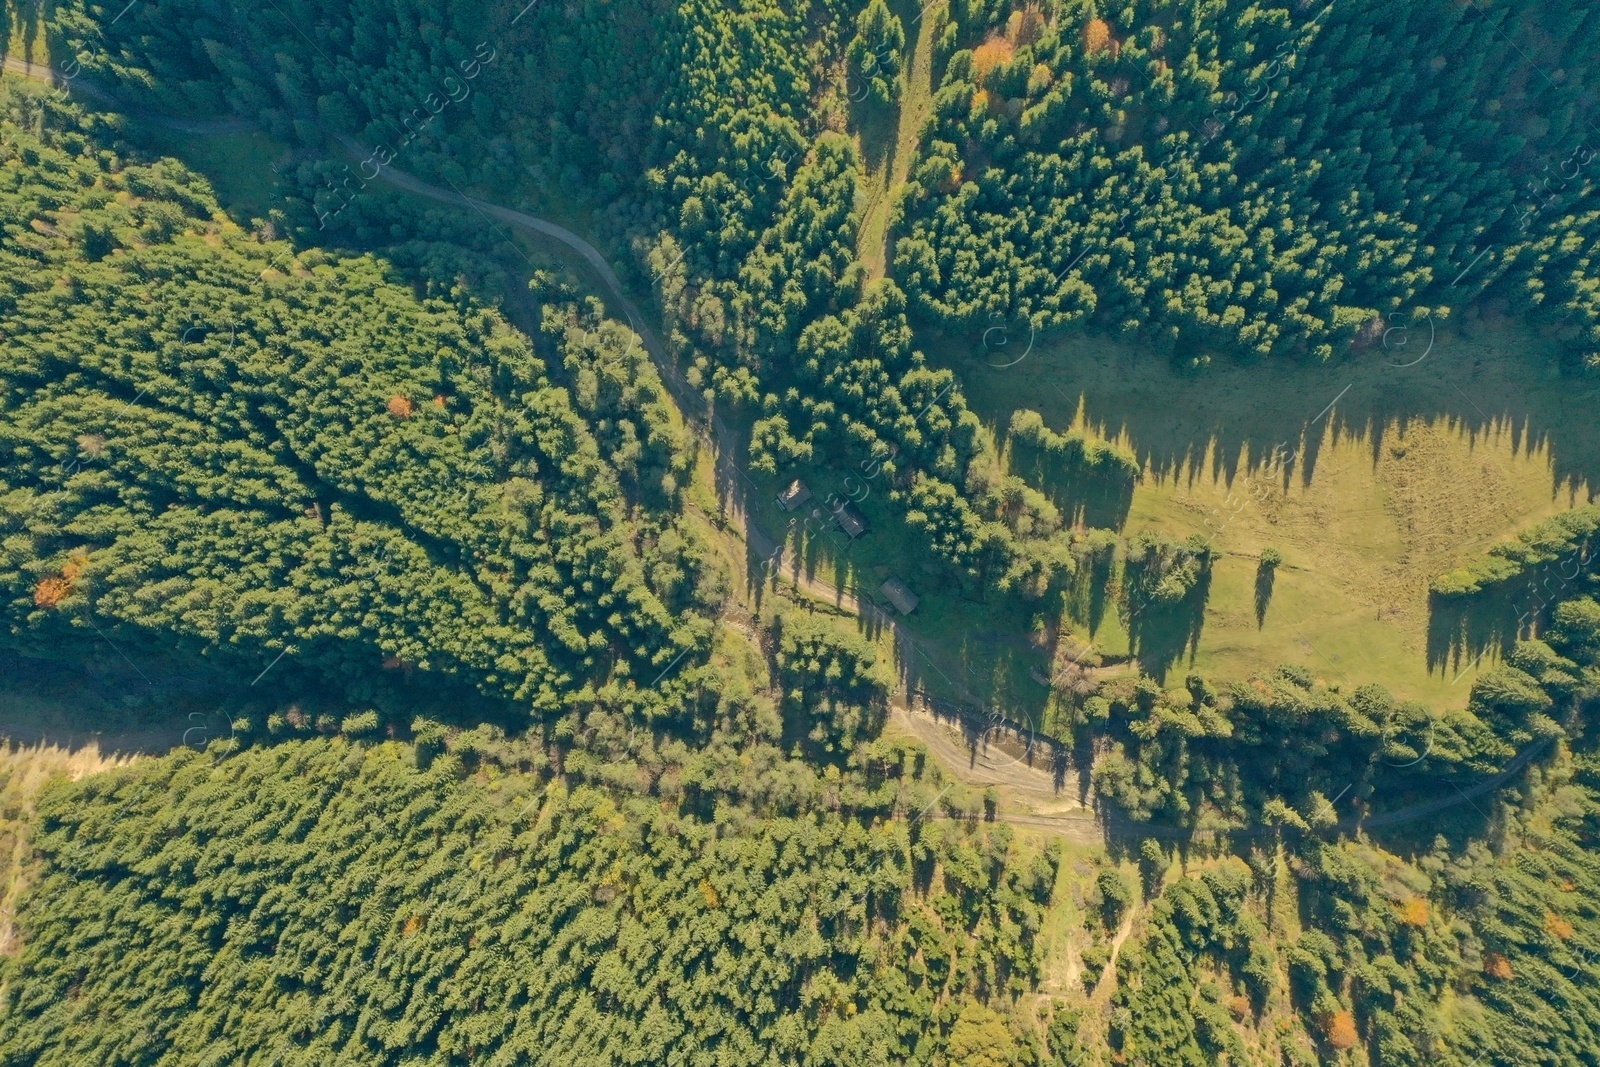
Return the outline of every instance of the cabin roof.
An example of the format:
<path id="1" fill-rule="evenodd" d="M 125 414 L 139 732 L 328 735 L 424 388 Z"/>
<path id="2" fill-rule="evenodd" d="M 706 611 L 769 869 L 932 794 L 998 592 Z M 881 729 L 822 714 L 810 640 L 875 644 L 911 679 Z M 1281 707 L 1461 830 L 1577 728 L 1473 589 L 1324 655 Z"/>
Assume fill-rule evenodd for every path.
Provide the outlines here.
<path id="1" fill-rule="evenodd" d="M 902 615 L 910 615 L 919 604 L 919 599 L 899 578 L 891 577 L 882 584 L 881 591 L 891 602 Z"/>
<path id="2" fill-rule="evenodd" d="M 791 511 L 812 499 L 813 494 L 801 480 L 796 479 L 776 497 L 780 507 L 786 511 Z"/>
<path id="3" fill-rule="evenodd" d="M 842 530 L 853 539 L 858 538 L 867 532 L 865 519 L 847 502 L 838 506 L 834 511 L 835 518 Z"/>

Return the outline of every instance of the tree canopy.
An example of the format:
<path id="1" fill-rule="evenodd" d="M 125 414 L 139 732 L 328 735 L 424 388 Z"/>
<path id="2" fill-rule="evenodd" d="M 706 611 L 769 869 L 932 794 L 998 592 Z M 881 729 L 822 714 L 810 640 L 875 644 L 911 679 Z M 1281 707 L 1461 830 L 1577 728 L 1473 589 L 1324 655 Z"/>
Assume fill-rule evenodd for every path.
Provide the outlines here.
<path id="1" fill-rule="evenodd" d="M 491 308 L 418 298 L 380 260 L 302 251 L 240 231 L 222 216 L 203 181 L 174 161 L 130 163 L 98 139 L 106 120 L 62 109 L 38 94 L 15 89 L 7 97 L 1 177 L 8 241 L 0 256 L 0 401 L 6 412 L 0 443 L 3 581 L 11 640 L 36 648 L 96 627 L 140 647 L 173 638 L 236 669 L 290 649 L 295 663 L 335 679 L 371 677 L 387 664 L 469 680 L 488 695 L 546 713 L 597 688 L 649 715 L 664 714 L 674 698 L 640 686 L 681 654 L 706 645 L 710 626 L 700 547 L 674 506 L 687 454 L 658 380 L 628 331 L 548 287 L 542 313 L 549 361 Z"/>

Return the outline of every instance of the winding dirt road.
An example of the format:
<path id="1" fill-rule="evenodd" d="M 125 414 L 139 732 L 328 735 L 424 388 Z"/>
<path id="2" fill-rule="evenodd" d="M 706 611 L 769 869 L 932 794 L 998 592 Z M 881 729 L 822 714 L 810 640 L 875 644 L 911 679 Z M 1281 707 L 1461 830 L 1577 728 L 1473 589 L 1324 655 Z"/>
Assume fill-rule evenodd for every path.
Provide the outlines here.
<path id="1" fill-rule="evenodd" d="M 1087 785 L 1074 770 L 1056 768 L 1061 754 L 1052 747 L 1028 743 L 1013 724 L 956 714 L 941 715 L 905 690 L 895 696 L 892 723 L 919 739 L 964 785 L 1003 787 L 1020 810 L 1003 809 L 1000 816 L 1009 822 L 1041 828 L 1079 842 L 1101 842 L 1110 833 L 1177 839 L 1204 837 L 1209 833 L 1122 819 L 1086 806 Z M 432 184 L 387 164 L 376 178 L 413 194 L 473 210 L 486 219 L 552 239 L 574 251 L 601 281 L 647 350 L 667 386 L 697 432 L 713 452 L 726 516 L 756 558 L 772 559 L 779 543 L 753 520 L 745 503 L 746 494 L 760 490 L 732 458 L 737 452 L 737 438 L 684 377 L 602 253 L 585 238 L 558 223 Z M 892 632 L 903 666 L 919 654 L 977 708 L 987 703 L 960 686 L 894 616 L 846 591 L 803 571 L 796 559 L 788 569 L 795 587 Z M 1532 743 L 1514 757 L 1500 773 L 1450 795 L 1375 815 L 1344 818 L 1315 833 L 1342 832 L 1402 825 L 1468 802 L 1506 783 L 1552 742 L 1547 738 Z M 49 67 L 6 56 L 3 69 L 114 106 L 135 119 L 190 134 L 222 134 L 255 128 L 250 121 L 238 117 L 198 120 L 128 110 L 110 93 L 79 78 L 64 79 Z M 1280 834 L 1277 826 L 1255 826 L 1225 832 L 1230 839 Z M 339 135 L 340 145 L 362 159 L 371 156 L 355 139 Z"/>

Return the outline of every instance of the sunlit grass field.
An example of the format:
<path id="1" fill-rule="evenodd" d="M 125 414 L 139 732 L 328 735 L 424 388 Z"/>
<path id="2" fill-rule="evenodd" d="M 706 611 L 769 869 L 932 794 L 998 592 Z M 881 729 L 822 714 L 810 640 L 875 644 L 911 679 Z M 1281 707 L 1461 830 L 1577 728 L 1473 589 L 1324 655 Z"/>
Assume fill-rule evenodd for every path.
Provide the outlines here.
<path id="1" fill-rule="evenodd" d="M 882 277 L 886 270 L 888 225 L 895 201 L 906 180 L 917 149 L 922 128 L 932 111 L 933 36 L 941 6 L 938 0 L 924 4 L 914 0 L 897 0 L 889 5 L 906 28 L 907 38 L 899 99 L 891 108 L 856 102 L 853 107 L 857 140 L 866 172 L 862 183 L 863 211 L 857 250 L 874 277 Z M 849 82 L 846 96 L 862 96 L 860 86 Z"/>
<path id="2" fill-rule="evenodd" d="M 945 338 L 936 346 L 936 361 L 960 372 L 969 400 L 1001 444 L 1013 410 L 1039 409 L 1051 427 L 1088 429 L 1136 450 L 1146 470 L 1125 506 L 1079 508 L 1078 519 L 1131 534 L 1150 527 L 1177 537 L 1201 534 L 1217 552 L 1198 640 L 1159 666 L 1233 679 L 1283 663 L 1300 664 L 1326 680 L 1356 686 L 1373 680 L 1439 708 L 1464 703 L 1476 671 L 1495 661 L 1492 651 L 1476 664 L 1429 648 L 1429 581 L 1519 529 L 1589 499 L 1600 486 L 1600 436 L 1591 416 L 1600 386 L 1558 377 L 1553 344 L 1510 329 L 1434 330 L 1430 351 L 1426 323 L 1401 345 L 1377 346 L 1331 365 L 1215 364 L 1198 372 L 1179 372 L 1164 359 L 1104 340 L 1080 336 L 1038 344 L 1016 365 L 999 369 L 992 352 Z M 1114 609 L 1093 626 L 1080 617 L 1072 627 L 1107 654 L 1127 653 L 1128 640 Z M 1269 546 L 1285 558 L 1263 597 L 1258 594 L 1258 559 Z M 1079 502 L 1057 498 L 1067 512 Z"/>

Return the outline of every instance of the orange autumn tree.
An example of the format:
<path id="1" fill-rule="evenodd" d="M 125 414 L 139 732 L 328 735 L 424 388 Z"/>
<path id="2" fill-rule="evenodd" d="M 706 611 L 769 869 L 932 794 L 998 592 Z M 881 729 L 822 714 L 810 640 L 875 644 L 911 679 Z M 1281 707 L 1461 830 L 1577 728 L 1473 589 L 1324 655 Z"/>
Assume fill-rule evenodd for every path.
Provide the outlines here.
<path id="1" fill-rule="evenodd" d="M 81 552 L 74 552 L 63 566 L 60 574 L 43 578 L 34 586 L 33 601 L 36 607 L 53 608 L 75 591 L 76 583 L 87 563 L 87 556 Z"/>
<path id="2" fill-rule="evenodd" d="M 1088 53 L 1093 54 L 1105 50 L 1113 45 L 1109 24 L 1104 20 L 1097 17 L 1089 21 L 1085 27 L 1084 36 L 1085 49 Z"/>
<path id="3" fill-rule="evenodd" d="M 1420 896 L 1411 898 L 1399 906 L 1399 918 L 1402 923 L 1414 927 L 1420 928 L 1426 926 L 1429 920 L 1430 910 L 1429 904 L 1426 898 Z"/>
<path id="4" fill-rule="evenodd" d="M 1323 1023 L 1324 1034 L 1329 1044 L 1336 1049 L 1345 1050 L 1352 1048 L 1357 1042 L 1358 1036 L 1352 1012 L 1340 1010 L 1326 1017 Z"/>
<path id="5" fill-rule="evenodd" d="M 993 69 L 1010 61 L 1015 51 L 1015 45 L 1003 36 L 993 36 L 973 50 L 973 69 L 976 79 L 981 82 Z"/>
<path id="6" fill-rule="evenodd" d="M 45 608 L 54 608 L 71 593 L 71 586 L 66 580 L 59 576 L 51 576 L 40 580 L 34 588 L 33 599 L 35 606 Z"/>

